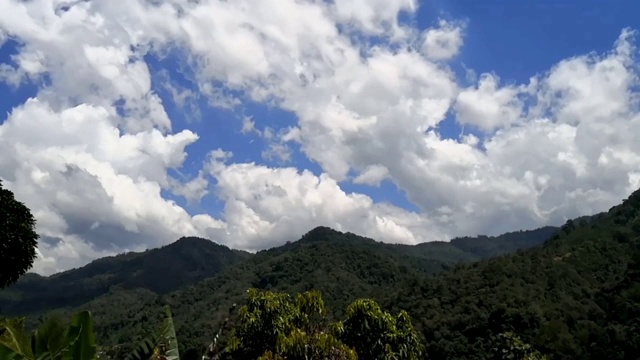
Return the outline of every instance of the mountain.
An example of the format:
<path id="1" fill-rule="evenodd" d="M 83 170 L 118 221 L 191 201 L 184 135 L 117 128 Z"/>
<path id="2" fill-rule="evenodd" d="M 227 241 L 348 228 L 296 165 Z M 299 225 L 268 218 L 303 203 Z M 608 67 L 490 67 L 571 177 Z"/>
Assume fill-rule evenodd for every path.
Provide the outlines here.
<path id="1" fill-rule="evenodd" d="M 451 240 L 450 244 L 466 252 L 472 253 L 481 258 L 489 258 L 512 253 L 520 249 L 525 249 L 541 245 L 559 230 L 557 227 L 549 226 L 530 231 L 520 231 L 507 233 L 496 237 L 490 237 L 482 235 L 474 237 L 462 237 Z"/>
<path id="2" fill-rule="evenodd" d="M 493 255 L 538 245 L 558 229 L 549 228 L 513 233 L 491 238 L 481 237 L 474 247 L 472 238 L 454 242 L 431 242 L 413 246 L 385 243 L 320 226 L 308 232 L 300 240 L 253 254 L 235 251 L 203 239 L 185 238 L 165 247 L 140 253 L 130 253 L 98 260 L 86 266 L 49 277 L 29 275 L 14 286 L 0 293 L 0 313 L 15 315 L 28 315 L 31 325 L 39 322 L 40 316 L 51 311 L 67 314 L 86 308 L 94 313 L 96 333 L 103 345 L 129 345 L 162 318 L 162 305 L 171 304 L 181 345 L 186 348 L 199 348 L 207 343 L 231 304 L 242 301 L 246 288 L 272 289 L 294 293 L 311 289 L 321 290 L 328 306 L 336 311 L 335 316 L 341 316 L 348 303 L 360 297 L 386 299 L 411 284 L 430 275 Z"/>
<path id="3" fill-rule="evenodd" d="M 25 314 L 63 307 L 76 307 L 108 293 L 113 288 L 148 290 L 153 293 L 164 294 L 213 276 L 225 268 L 248 258 L 251 254 L 226 247 L 205 239 L 193 237 L 184 237 L 171 244 L 160 248 L 137 253 L 132 252 L 96 260 L 82 268 L 70 270 L 47 277 L 31 274 L 24 276 L 18 283 L 6 290 L 0 292 L 0 314 Z"/>
<path id="4" fill-rule="evenodd" d="M 640 359 L 640 253 L 640 190 L 621 204 L 602 214 L 567 222 L 560 231 L 540 247 L 466 265 L 430 278 L 423 278 L 404 288 L 386 302 L 388 307 L 409 310 L 419 328 L 423 331 L 429 357 L 437 359 L 490 359 L 498 335 L 508 331 L 515 332 L 524 341 L 554 359 Z"/>
<path id="5" fill-rule="evenodd" d="M 29 308 L 21 303 L 39 305 L 21 313 L 29 315 L 32 324 L 43 311 L 54 309 L 65 313 L 85 309 L 93 311 L 98 339 L 117 353 L 128 346 L 161 320 L 163 304 L 171 305 L 182 348 L 200 348 L 210 341 L 230 305 L 241 301 L 247 288 L 271 289 L 294 293 L 310 289 L 320 290 L 328 306 L 340 316 L 346 305 L 357 298 L 370 297 L 380 301 L 389 311 L 407 310 L 424 336 L 428 359 L 494 359 L 503 334 L 510 331 L 551 359 L 637 359 L 640 352 L 640 190 L 605 213 L 567 221 L 560 229 L 544 228 L 527 232 L 515 232 L 496 237 L 459 238 L 449 242 L 426 243 L 414 246 L 388 244 L 323 227 L 315 228 L 297 241 L 251 255 L 212 244 L 220 251 L 202 256 L 194 250 L 188 260 L 173 264 L 173 251 L 152 260 L 144 260 L 151 254 L 162 249 L 99 260 L 85 267 L 46 278 L 30 274 L 13 287 L 0 293 L 1 311 Z M 162 278 L 147 261 L 168 266 L 178 274 L 166 274 L 168 279 L 187 278 L 186 287 L 174 281 L 171 286 L 161 288 L 151 279 Z M 83 286 L 100 290 L 78 301 L 69 294 L 65 304 L 60 288 L 84 295 Z M 118 278 L 113 273 L 125 274 L 107 288 L 94 286 L 99 280 Z M 211 261 L 218 264 L 207 276 L 200 267 Z M 148 270 L 147 276 L 136 276 L 142 267 Z M 60 300 L 51 307 L 46 297 Z M 101 267 L 102 261 L 113 261 L 112 265 Z M 222 261 L 215 256 L 232 259 Z"/>

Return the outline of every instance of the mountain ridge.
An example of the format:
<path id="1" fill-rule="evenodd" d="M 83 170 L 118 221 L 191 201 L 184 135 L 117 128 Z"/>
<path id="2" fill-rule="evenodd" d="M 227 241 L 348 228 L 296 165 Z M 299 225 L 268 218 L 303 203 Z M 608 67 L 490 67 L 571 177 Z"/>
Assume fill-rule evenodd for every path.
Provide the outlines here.
<path id="1" fill-rule="evenodd" d="M 306 233 L 299 240 L 252 254 L 231 249 L 206 239 L 184 237 L 169 245 L 139 253 L 127 253 L 94 261 L 85 267 L 68 271 L 48 277 L 31 276 L 6 290 L 0 291 L 0 312 L 4 314 L 27 315 L 29 325 L 36 325 L 42 316 L 52 311 L 67 315 L 81 309 L 90 309 L 96 318 L 96 333 L 108 345 L 127 343 L 155 321 L 161 318 L 162 304 L 171 304 L 184 347 L 197 347 L 207 340 L 214 322 L 221 320 L 221 311 L 232 303 L 241 301 L 245 290 L 250 287 L 291 292 L 298 292 L 319 288 L 336 312 L 333 316 L 341 316 L 347 304 L 359 297 L 384 298 L 406 284 L 421 278 L 490 256 L 503 254 L 494 250 L 513 252 L 523 247 L 539 246 L 542 234 L 551 231 L 547 228 L 517 232 L 531 237 L 531 243 L 520 242 L 507 249 L 510 233 L 484 240 L 474 252 L 465 251 L 447 242 L 431 242 L 414 245 L 388 244 L 351 233 L 345 233 L 320 225 Z M 211 272 L 198 272 L 199 266 L 220 260 L 220 266 L 214 266 Z M 172 265 L 172 262 L 192 264 L 194 268 Z M 136 275 L 142 270 L 126 266 L 132 264 L 142 269 L 143 276 Z M 183 274 L 182 282 L 176 279 L 175 274 Z M 502 243 L 499 247 L 489 246 L 495 241 Z M 199 246 L 204 246 L 209 251 L 201 252 Z M 140 284 L 135 280 L 144 280 L 148 282 Z M 190 277 L 189 269 L 197 274 Z M 122 272 L 114 275 L 114 268 Z M 163 272 L 162 267 L 172 269 Z M 99 281 L 98 286 L 91 281 Z"/>
<path id="2" fill-rule="evenodd" d="M 411 314 L 427 340 L 427 352 L 433 358 L 477 359 L 491 358 L 492 349 L 496 346 L 495 340 L 503 332 L 514 332 L 524 341 L 554 359 L 636 359 L 640 349 L 640 264 L 637 260 L 640 256 L 640 191 L 636 191 L 627 200 L 605 212 L 578 221 L 570 220 L 542 246 L 461 266 L 431 278 L 423 278 L 387 299 L 385 304 L 391 308 L 411 309 Z"/>
<path id="3" fill-rule="evenodd" d="M 0 313 L 25 313 L 61 307 L 78 306 L 109 292 L 113 286 L 127 289 L 142 288 L 158 294 L 164 294 L 213 276 L 226 267 L 246 259 L 250 254 L 229 248 L 206 239 L 191 237 L 183 237 L 174 242 L 162 247 L 139 252 L 130 252 L 108 257 L 97 259 L 82 267 L 54 274 L 47 277 L 31 274 L 21 279 L 14 285 L 0 292 Z"/>

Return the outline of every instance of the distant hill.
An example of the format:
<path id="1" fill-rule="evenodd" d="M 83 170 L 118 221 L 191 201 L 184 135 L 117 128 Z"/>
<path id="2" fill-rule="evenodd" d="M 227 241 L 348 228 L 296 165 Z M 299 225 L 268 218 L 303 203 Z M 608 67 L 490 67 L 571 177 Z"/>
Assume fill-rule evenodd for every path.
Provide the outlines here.
<path id="1" fill-rule="evenodd" d="M 107 293 L 113 288 L 130 289 L 145 289 L 157 294 L 164 294 L 192 284 L 215 275 L 225 268 L 248 258 L 252 254 L 227 248 L 205 239 L 193 237 L 184 237 L 169 245 L 139 253 L 132 252 L 96 260 L 86 266 L 45 277 L 34 274 L 28 274 L 21 278 L 19 282 L 8 289 L 0 292 L 0 314 L 27 314 L 44 310 L 65 307 L 76 307 Z"/>
<path id="2" fill-rule="evenodd" d="M 557 227 L 549 226 L 530 231 L 520 231 L 507 233 L 496 237 L 481 236 L 471 237 L 462 237 L 451 240 L 450 244 L 462 250 L 476 255 L 481 258 L 489 258 L 512 253 L 520 249 L 525 249 L 541 245 L 559 230 Z"/>

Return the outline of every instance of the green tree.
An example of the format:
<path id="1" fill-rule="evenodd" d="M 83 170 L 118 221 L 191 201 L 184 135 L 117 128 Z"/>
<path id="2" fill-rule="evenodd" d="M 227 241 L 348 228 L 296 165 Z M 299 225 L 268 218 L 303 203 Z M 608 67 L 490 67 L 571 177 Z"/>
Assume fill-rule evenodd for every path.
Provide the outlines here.
<path id="1" fill-rule="evenodd" d="M 229 356 L 234 359 L 256 359 L 267 360 L 286 359 L 291 360 L 315 358 L 340 359 L 355 359 L 355 353 L 327 332 L 328 328 L 325 317 L 326 311 L 320 293 L 313 291 L 300 294 L 294 299 L 285 293 L 280 293 L 250 289 L 247 293 L 247 304 L 241 307 L 239 311 L 239 322 L 234 331 L 227 348 Z"/>
<path id="2" fill-rule="evenodd" d="M 423 358 L 423 347 L 418 336 L 411 323 L 410 317 L 405 311 L 401 311 L 396 317 L 381 309 L 375 301 L 368 299 L 362 299 L 356 301 L 347 308 L 347 319 L 338 324 L 338 337 L 347 345 L 356 349 L 359 358 L 375 360 L 380 359 L 400 359 L 415 360 Z"/>
<path id="3" fill-rule="evenodd" d="M 418 336 L 411 325 L 408 315 L 404 311 L 396 318 L 382 311 L 373 300 L 359 300 L 350 306 L 347 312 L 348 316 L 346 321 L 328 324 L 325 307 L 320 292 L 312 291 L 299 294 L 294 298 L 285 293 L 279 293 L 249 289 L 247 304 L 240 308 L 238 323 L 227 346 L 229 357 L 233 359 L 290 360 L 323 359 L 342 360 L 369 359 L 418 359 L 422 352 Z"/>
<path id="4" fill-rule="evenodd" d="M 496 346 L 493 350 L 493 358 L 497 360 L 547 360 L 548 358 L 540 353 L 522 340 L 513 332 L 507 332 L 499 335 L 496 341 Z"/>
<path id="5" fill-rule="evenodd" d="M 0 264 L 2 264 L 2 271 L 0 271 L 0 288 L 3 288 L 14 283 L 32 267 L 36 254 L 37 241 L 39 236 L 35 231 L 35 220 L 28 207 L 14 198 L 14 194 L 9 190 L 2 187 L 2 183 L 0 180 Z"/>

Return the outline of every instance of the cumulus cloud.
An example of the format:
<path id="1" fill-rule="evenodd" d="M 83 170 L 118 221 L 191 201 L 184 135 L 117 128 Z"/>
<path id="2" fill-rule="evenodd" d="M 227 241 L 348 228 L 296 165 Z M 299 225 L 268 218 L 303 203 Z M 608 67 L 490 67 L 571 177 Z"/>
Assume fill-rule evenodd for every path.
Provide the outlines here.
<path id="1" fill-rule="evenodd" d="M 445 20 L 439 20 L 439 27 L 427 30 L 423 36 L 423 40 L 421 49 L 424 55 L 433 60 L 446 60 L 451 58 L 458 54 L 463 44 L 463 36 L 464 24 L 457 25 Z"/>
<path id="2" fill-rule="evenodd" d="M 462 88 L 449 63 L 463 46 L 464 24 L 442 21 L 427 30 L 397 20 L 417 10 L 417 2 L 410 0 L 316 2 L 288 0 L 193 1 L 181 0 L 116 2 L 105 0 L 67 2 L 44 0 L 0 1 L 0 44 L 9 40 L 18 44 L 16 53 L 0 69 L 0 80 L 17 87 L 30 82 L 39 86 L 37 94 L 23 104 L 17 104 L 0 126 L 0 178 L 34 211 L 42 238 L 35 269 L 43 274 L 81 265 L 99 256 L 165 244 L 183 235 L 204 236 L 234 247 L 255 250 L 293 240 L 316 225 L 326 225 L 392 242 L 413 243 L 479 233 L 491 234 L 561 222 L 570 217 L 601 211 L 625 198 L 640 182 L 640 146 L 633 135 L 640 132 L 638 78 L 634 31 L 624 29 L 610 52 L 562 59 L 546 73 L 533 75 L 529 84 L 500 83 L 498 74 L 483 74 L 474 86 Z M 169 175 L 182 167 L 191 146 L 203 135 L 187 130 L 177 131 L 152 83 L 155 77 L 170 94 L 174 103 L 199 115 L 193 99 L 206 96 L 210 105 L 236 111 L 244 103 L 260 103 L 295 114 L 296 124 L 266 123 L 259 113 L 244 118 L 241 133 L 261 135 L 267 144 L 262 155 L 281 164 L 235 163 L 229 151 L 207 143 L 211 151 L 198 176 L 176 178 Z M 384 181 L 392 181 L 420 211 L 416 212 L 376 201 L 364 193 L 346 193 L 342 184 L 346 182 L 375 186 Z M 193 74 L 189 89 L 170 82 L 164 73 L 152 74 L 146 58 L 171 52 L 180 54 L 178 61 Z M 225 204 L 220 214 L 191 214 L 164 195 L 167 191 L 196 203 L 211 193 Z M 479 132 L 451 139 L 440 136 L 440 125 L 450 115 L 459 125 L 473 125 Z M 282 163 L 302 155 L 322 168 L 316 173 Z"/>
<path id="3" fill-rule="evenodd" d="M 513 85 L 509 86 L 499 87 L 499 80 L 494 74 L 483 74 L 478 83 L 477 87 L 462 90 L 458 95 L 456 100 L 455 107 L 458 122 L 462 124 L 468 124 L 476 126 L 484 131 L 491 131 L 498 129 L 507 127 L 521 120 L 522 112 L 524 104 L 518 96 L 523 90 Z"/>
<path id="4" fill-rule="evenodd" d="M 388 169 L 381 165 L 370 165 L 361 173 L 355 178 L 353 182 L 357 184 L 379 185 L 381 181 L 387 177 L 388 173 Z"/>
<path id="5" fill-rule="evenodd" d="M 43 242 L 40 246 L 41 259 L 36 263 L 36 270 L 47 273 L 66 267 L 80 265 L 97 256 L 111 254 L 128 249 L 132 250 L 161 245 L 185 233 L 203 233 L 208 226 L 219 226 L 214 219 L 207 217 L 196 223 L 185 210 L 161 197 L 161 189 L 170 185 L 166 170 L 180 165 L 186 155 L 184 148 L 198 139 L 194 133 L 187 131 L 171 135 L 163 135 L 157 130 L 133 134 L 122 134 L 112 125 L 113 110 L 84 104 L 58 111 L 42 100 L 32 99 L 13 111 L 0 128 L 0 150 L 4 156 L 0 158 L 0 176 L 7 181 L 7 186 L 34 211 L 38 223 L 38 231 L 44 239 L 58 239 L 53 242 Z"/>
<path id="6" fill-rule="evenodd" d="M 253 163 L 237 163 L 228 165 L 213 156 L 208 167 L 217 181 L 217 191 L 225 202 L 224 216 L 226 223 L 226 228 L 211 233 L 217 238 L 234 238 L 238 247 L 254 250 L 279 245 L 288 240 L 295 240 L 312 226 L 325 224 L 344 231 L 351 231 L 393 242 L 413 244 L 439 238 L 445 238 L 447 234 L 431 232 L 426 230 L 434 228 L 429 219 L 424 218 L 417 214 L 386 204 L 376 204 L 366 194 L 346 194 L 336 181 L 326 174 L 317 176 L 307 170 L 300 171 L 295 168 L 271 168 Z"/>

